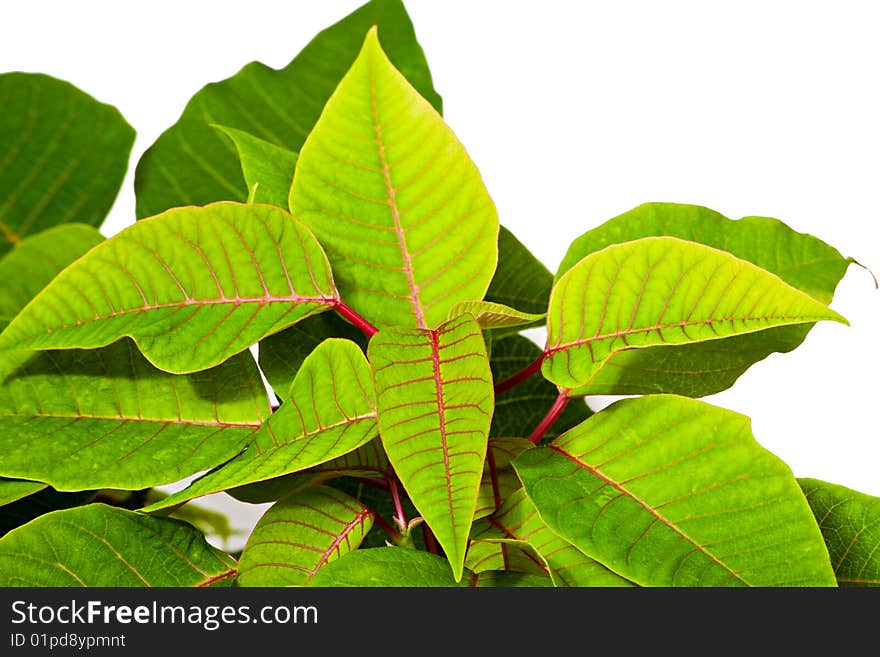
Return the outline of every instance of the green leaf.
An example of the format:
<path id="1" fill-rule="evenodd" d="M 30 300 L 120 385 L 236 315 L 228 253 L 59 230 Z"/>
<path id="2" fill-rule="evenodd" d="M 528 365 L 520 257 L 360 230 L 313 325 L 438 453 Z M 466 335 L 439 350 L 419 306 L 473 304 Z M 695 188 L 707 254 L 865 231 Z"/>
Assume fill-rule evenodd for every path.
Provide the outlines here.
<path id="1" fill-rule="evenodd" d="M 172 376 L 151 366 L 128 339 L 102 349 L 0 353 L 0 417 L 5 425 L 0 435 L 0 474 L 37 479 L 67 490 L 107 487 L 135 489 L 172 482 L 213 466 L 238 453 L 247 438 L 268 414 L 267 400 L 257 368 L 249 353 L 239 354 L 217 368 L 186 376 Z M 68 224 L 27 238 L 0 261 L 0 270 L 23 272 L 6 286 L 2 306 L 14 314 L 62 269 L 104 239 L 94 228 Z"/>
<path id="2" fill-rule="evenodd" d="M 487 301 L 498 303 L 517 308 L 529 313 L 546 313 L 553 284 L 553 275 L 507 228 L 501 226 L 498 239 L 498 265 L 485 297 Z"/>
<path id="3" fill-rule="evenodd" d="M 445 320 L 451 307 L 458 301 L 483 298 L 497 262 L 498 215 L 473 161 L 437 112 L 391 63 L 382 50 L 374 27 L 368 34 L 360 54 L 327 103 L 318 122 L 301 149 L 291 190 L 290 206 L 295 216 L 310 227 L 328 252 L 338 287 L 349 305 L 378 326 L 398 325 L 432 328 Z"/>
<path id="4" fill-rule="evenodd" d="M 248 202 L 268 204 L 287 209 L 289 192 L 297 159 L 296 153 L 237 129 L 218 125 L 215 127 L 227 136 L 233 143 L 237 151 L 248 192 Z"/>
<path id="5" fill-rule="evenodd" d="M 0 507 L 0 537 L 12 530 L 48 512 L 79 506 L 92 500 L 95 496 L 95 491 L 72 492 L 74 493 L 56 491 L 51 488 L 43 488 L 43 489 L 7 505 Z"/>
<path id="6" fill-rule="evenodd" d="M 436 330 L 395 328 L 381 330 L 371 338 L 368 351 L 377 391 L 380 435 L 389 459 L 414 505 L 425 519 L 448 557 L 456 580 L 461 578 L 464 557 L 486 453 L 489 427 L 493 408 L 493 393 L 490 369 L 479 327 L 473 318 L 467 315 L 446 323 Z"/>
<path id="7" fill-rule="evenodd" d="M 797 232 L 776 219 L 750 216 L 735 221 L 702 206 L 665 203 L 647 203 L 639 206 L 587 232 L 573 242 L 560 266 L 557 279 L 584 257 L 614 244 L 652 236 L 671 236 L 704 244 L 733 254 L 775 274 L 787 283 L 826 304 L 831 301 L 834 290 L 852 260 L 845 258 L 835 249 L 813 236 Z M 589 387 L 590 394 L 643 394 L 665 392 L 697 397 L 713 394 L 730 387 L 744 371 L 773 352 L 788 352 L 800 345 L 814 324 L 778 327 L 710 342 L 672 347 L 650 347 L 640 350 L 616 352 L 593 378 Z"/>
<path id="8" fill-rule="evenodd" d="M 507 569 L 510 563 L 530 562 L 548 573 L 556 586 L 581 587 L 622 587 L 633 586 L 632 582 L 619 575 L 585 554 L 552 531 L 542 519 L 534 505 L 520 487 L 494 515 L 475 524 L 472 536 L 475 540 L 500 539 L 512 539 L 524 543 L 539 556 L 539 560 L 520 547 L 503 542 L 495 543 L 495 554 L 487 553 L 482 554 L 484 566 L 490 564 L 497 569 Z M 477 572 L 476 564 L 470 561 L 472 556 L 469 549 L 467 566 Z"/>
<path id="9" fill-rule="evenodd" d="M 96 228 L 83 224 L 67 223 L 30 236 L 20 242 L 0 259 L 0 281 L 4 281 L 0 289 L 0 331 L 4 328 L 27 303 L 65 267 L 104 239 Z"/>
<path id="10" fill-rule="evenodd" d="M 0 438 L 0 475 L 43 481 L 62 491 L 101 488 L 137 489 L 170 483 L 221 463 L 239 453 L 270 411 L 254 360 L 249 353 L 239 354 L 216 368 L 184 376 L 171 375 L 151 367 L 128 339 L 99 350 L 74 350 L 5 354 L 0 361 L 0 419 L 4 423 Z"/>
<path id="11" fill-rule="evenodd" d="M 842 587 L 880 587 L 880 499 L 845 487 L 813 479 L 802 478 L 798 480 L 818 523 L 827 547 L 838 584 Z"/>
<path id="12" fill-rule="evenodd" d="M 187 523 L 173 519 L 157 518 L 101 504 L 90 505 L 46 514 L 10 532 L 0 540 L 0 586 L 35 587 L 177 587 L 206 586 L 235 574 L 235 562 L 230 556 L 208 545 L 200 532 Z"/>
<path id="13" fill-rule="evenodd" d="M 559 279 L 552 294 L 548 312 L 547 358 L 542 365 L 544 376 L 559 386 L 578 389 L 576 394 L 593 394 L 588 385 L 607 360 L 620 351 L 654 346 L 684 344 L 712 340 L 777 326 L 807 323 L 825 319 L 847 323 L 844 318 L 818 301 L 784 282 L 777 276 L 729 253 L 699 244 L 670 237 L 651 237 L 611 246 L 584 258 Z"/>
<path id="14" fill-rule="evenodd" d="M 789 467 L 755 442 L 745 416 L 687 398 L 664 395 L 621 400 L 555 440 L 549 447 L 527 450 L 513 464 L 544 522 L 557 534 L 622 576 L 644 586 L 833 586 L 835 582 L 821 534 Z"/>
<path id="15" fill-rule="evenodd" d="M 466 313 L 473 315 L 482 329 L 491 329 L 517 327 L 522 327 L 543 319 L 547 315 L 525 313 L 505 305 L 486 301 L 464 301 L 455 304 L 449 311 L 450 319 Z"/>
<path id="16" fill-rule="evenodd" d="M 439 111 L 442 102 L 433 89 L 431 77 L 423 52 L 416 39 L 410 19 L 400 0 L 373 0 L 318 35 L 285 68 L 274 70 L 257 61 L 248 64 L 232 77 L 205 86 L 190 99 L 179 121 L 169 129 L 146 151 L 138 164 L 135 181 L 138 217 L 151 216 L 172 207 L 187 205 L 202 205 L 221 200 L 243 201 L 249 196 L 235 148 L 209 124 L 218 124 L 242 131 L 290 151 L 298 151 L 317 120 L 327 100 L 357 55 L 367 31 L 372 25 L 380 25 L 383 45 L 390 57 L 409 80 Z"/>
<path id="17" fill-rule="evenodd" d="M 365 351 L 367 344 L 367 339 L 362 332 L 335 313 L 328 312 L 309 317 L 278 333 L 269 336 L 260 341 L 259 350 L 259 365 L 277 396 L 282 399 L 286 396 L 292 382 L 305 359 L 323 340 L 329 337 L 345 339 L 356 343 Z"/>
<path id="18" fill-rule="evenodd" d="M 22 480 L 4 478 L 0 477 L 0 507 L 9 504 L 33 494 L 47 487 L 45 483 Z"/>
<path id="19" fill-rule="evenodd" d="M 0 114 L 0 255 L 31 234 L 59 224 L 77 222 L 99 226 L 109 211 L 123 181 L 136 133 L 115 107 L 99 102 L 70 83 L 42 74 L 14 72 L 0 75 L 0 96 L 4 110 Z"/>
<path id="20" fill-rule="evenodd" d="M 201 477 L 185 489 L 147 508 L 150 512 L 169 507 L 193 498 L 307 469 L 357 449 L 376 436 L 376 404 L 369 366 L 362 352 L 354 343 L 339 339 L 329 339 L 320 344 L 304 362 L 291 386 L 288 399 L 253 436 L 247 450 L 220 468 Z"/>
<path id="21" fill-rule="evenodd" d="M 469 580 L 470 586 L 475 588 L 484 587 L 519 587 L 523 588 L 552 587 L 553 585 L 552 580 L 546 575 L 539 575 L 527 573 L 496 571 L 488 570 L 482 572 L 473 574 Z"/>
<path id="22" fill-rule="evenodd" d="M 511 464 L 514 459 L 522 452 L 533 447 L 532 443 L 524 438 L 498 437 L 489 439 L 487 450 L 487 456 L 484 466 L 484 471 L 479 489 L 474 517 L 476 519 L 493 514 L 508 498 L 512 494 L 521 488 L 521 483 Z M 495 475 L 491 476 L 493 467 Z"/>
<path id="23" fill-rule="evenodd" d="M 541 555 L 526 541 L 509 538 L 503 531 L 492 526 L 488 519 L 481 519 L 472 527 L 472 536 L 465 563 L 466 568 L 477 575 L 490 572 L 512 572 L 537 575 L 549 577 L 549 568 Z M 551 578 L 551 585 L 557 585 Z"/>
<path id="24" fill-rule="evenodd" d="M 361 549 L 350 553 L 322 568 L 311 581 L 312 587 L 450 587 L 467 586 L 467 580 L 460 583 L 452 577 L 448 564 L 444 558 L 423 551 L 397 547 Z"/>
<path id="25" fill-rule="evenodd" d="M 493 438 L 516 436 L 525 437 L 537 426 L 557 399 L 558 389 L 542 377 L 533 376 L 496 397 L 495 408 L 490 433 Z M 495 342 L 491 359 L 493 377 L 496 384 L 513 375 L 541 357 L 543 351 L 533 342 L 524 336 L 509 336 Z M 571 399 L 557 420 L 544 436 L 549 440 L 591 416 L 591 411 L 583 399 Z"/>
<path id="26" fill-rule="evenodd" d="M 282 497 L 305 487 L 347 476 L 381 480 L 386 480 L 395 476 L 379 439 L 373 439 L 355 450 L 327 462 L 311 467 L 304 471 L 281 476 L 226 490 L 226 493 L 242 501 L 257 504 L 277 501 Z"/>
<path id="27" fill-rule="evenodd" d="M 321 568 L 357 548 L 373 524 L 373 514 L 360 501 L 333 488 L 317 487 L 307 489 L 289 496 L 272 506 L 262 517 L 254 528 L 240 559 L 238 583 L 243 586 L 306 586 Z"/>
<path id="28" fill-rule="evenodd" d="M 265 336 L 337 304 L 337 294 L 326 257 L 310 232 L 281 209 L 263 205 L 242 205 L 224 202 L 201 208 L 180 208 L 128 227 L 90 251 L 56 277 L 0 335 L 1 349 L 47 349 L 92 348 L 107 345 L 126 335 L 132 337 L 146 357 L 158 368 L 183 374 L 215 366 Z"/>

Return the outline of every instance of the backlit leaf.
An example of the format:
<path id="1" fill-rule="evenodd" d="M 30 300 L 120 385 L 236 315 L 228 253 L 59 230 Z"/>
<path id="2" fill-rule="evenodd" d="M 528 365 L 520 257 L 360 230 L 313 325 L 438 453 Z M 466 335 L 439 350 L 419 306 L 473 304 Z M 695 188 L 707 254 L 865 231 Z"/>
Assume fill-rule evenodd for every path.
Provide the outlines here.
<path id="1" fill-rule="evenodd" d="M 798 479 L 799 483 L 805 494 L 825 540 L 838 584 L 843 587 L 880 587 L 880 499 L 845 487 L 813 479 Z"/>
<path id="2" fill-rule="evenodd" d="M 376 438 L 370 441 L 355 450 L 336 458 L 303 471 L 229 489 L 225 492 L 242 501 L 259 504 L 275 501 L 286 495 L 308 486 L 347 476 L 388 481 L 394 474 L 380 441 Z"/>
<path id="3" fill-rule="evenodd" d="M 0 586 L 35 587 L 157 587 L 203 586 L 234 576 L 236 564 L 230 556 L 208 545 L 201 533 L 190 525 L 179 520 L 150 517 L 142 514 L 100 504 L 90 505 L 46 514 L 10 532 L 0 540 Z"/>
<path id="4" fill-rule="evenodd" d="M 425 519 L 446 553 L 456 579 L 461 578 L 467 541 L 483 470 L 493 401 L 491 374 L 481 333 L 474 319 L 466 315 L 451 321 L 435 330 L 392 328 L 381 330 L 370 341 L 368 353 L 372 366 L 378 400 L 380 436 L 389 459 L 414 505 Z"/>
<path id="5" fill-rule="evenodd" d="M 839 314 L 765 270 L 720 250 L 671 237 L 653 237 L 611 246 L 587 256 L 560 278 L 553 291 L 548 312 L 547 358 L 542 367 L 544 375 L 559 386 L 578 389 L 585 395 L 591 380 L 609 358 L 618 352 L 631 349 L 706 341 L 778 326 L 815 322 L 824 319 L 846 322 Z"/>
<path id="6" fill-rule="evenodd" d="M 31 481 L 5 478 L 0 477 L 0 506 L 6 505 L 33 494 L 47 487 L 44 483 Z"/>
<path id="7" fill-rule="evenodd" d="M 688 398 L 660 395 L 618 401 L 555 440 L 550 446 L 525 451 L 513 463 L 543 521 L 556 533 L 615 572 L 643 586 L 835 586 L 835 582 L 822 537 L 802 493 L 788 466 L 754 441 L 747 417 Z"/>
<path id="8" fill-rule="evenodd" d="M 778 220 L 765 217 L 747 217 L 731 220 L 705 207 L 670 203 L 647 203 L 639 206 L 583 234 L 572 243 L 559 268 L 557 279 L 584 257 L 614 244 L 652 236 L 671 236 L 704 244 L 733 254 L 775 274 L 787 283 L 826 304 L 831 301 L 834 290 L 852 260 L 842 256 L 837 250 L 811 235 L 796 232 Z M 592 379 L 587 390 L 590 394 L 644 394 L 665 392 L 697 397 L 716 393 L 729 387 L 747 368 L 774 352 L 788 352 L 801 343 L 814 324 L 778 327 L 708 342 L 671 347 L 653 347 L 615 353 Z"/>
<path id="9" fill-rule="evenodd" d="M 369 32 L 357 59 L 336 89 L 301 150 L 291 190 L 290 206 L 295 216 L 311 228 L 329 254 L 337 284 L 347 303 L 375 324 L 432 328 L 444 321 L 455 302 L 483 298 L 496 267 L 498 223 L 495 207 L 473 162 L 437 112 L 390 62 L 380 46 L 375 28 Z"/>
<path id="10" fill-rule="evenodd" d="M 240 558 L 238 583 L 243 586 L 306 586 L 319 570 L 327 564 L 356 549 L 372 526 L 373 514 L 360 501 L 333 488 L 315 487 L 290 495 L 274 505 L 263 515 L 255 527 Z"/>
<path id="11" fill-rule="evenodd" d="M 248 191 L 248 202 L 261 203 L 272 205 L 287 209 L 289 191 L 297 158 L 296 153 L 237 129 L 224 126 L 215 126 L 232 141 L 236 148 Z"/>
<path id="12" fill-rule="evenodd" d="M 162 134 L 145 153 L 138 164 L 135 181 L 138 217 L 148 217 L 175 206 L 202 205 L 221 200 L 244 201 L 248 195 L 235 147 L 210 124 L 218 124 L 240 130 L 290 151 L 298 151 L 317 120 L 327 100 L 355 58 L 370 27 L 378 24 L 382 32 L 382 44 L 391 59 L 407 78 L 439 111 L 441 102 L 432 85 L 431 76 L 421 48 L 416 40 L 411 22 L 400 0 L 372 0 L 318 35 L 284 68 L 276 70 L 258 62 L 248 64 L 232 77 L 205 86 L 191 98 L 178 122 Z"/>
<path id="13" fill-rule="evenodd" d="M 147 508 L 151 511 L 169 507 L 193 498 L 307 469 L 357 449 L 376 436 L 376 404 L 369 366 L 362 352 L 354 343 L 339 339 L 328 339 L 310 354 L 297 374 L 284 403 L 252 437 L 246 451 L 218 469 L 198 479 L 185 489 Z"/>
<path id="14" fill-rule="evenodd" d="M 238 453 L 268 414 L 268 404 L 252 355 L 241 353 L 218 367 L 187 375 L 170 375 L 151 366 L 128 339 L 101 349 L 10 353 L 0 355 L 0 454 L 0 475 L 45 481 L 61 491 L 100 488 L 136 489 L 170 483 L 219 464 Z"/>
<path id="15" fill-rule="evenodd" d="M 311 581 L 311 586 L 322 587 L 448 587 L 468 586 L 467 578 L 459 583 L 453 577 L 445 559 L 424 551 L 398 547 L 362 549 L 352 552 L 322 568 Z"/>
<path id="16" fill-rule="evenodd" d="M 255 364 L 249 353 L 241 353 L 216 368 L 185 376 L 172 376 L 151 366 L 128 339 L 101 349 L 33 352 L 5 352 L 0 355 L 0 454 L 0 474 L 37 479 L 67 491 L 103 487 L 136 489 L 171 482 L 214 466 L 239 452 L 247 438 L 268 414 L 267 399 Z M 0 269 L 23 273 L 5 286 L 2 307 L 13 315 L 62 269 L 104 239 L 91 227 L 67 224 L 27 238 L 0 261 Z"/>
<path id="17" fill-rule="evenodd" d="M 0 115 L 0 255 L 29 235 L 62 223 L 77 222 L 99 226 L 111 208 L 124 178 L 136 133 L 115 107 L 101 103 L 72 84 L 43 74 L 13 72 L 0 75 L 0 96 L 3 100 Z"/>
<path id="18" fill-rule="evenodd" d="M 502 542 L 496 544 L 496 551 L 490 562 L 488 553 L 483 555 L 484 563 L 490 563 L 497 569 L 506 569 L 511 562 L 531 562 L 549 574 L 557 586 L 579 587 L 583 586 L 620 587 L 633 586 L 632 582 L 605 567 L 599 562 L 589 557 L 550 529 L 542 519 L 531 500 L 527 496 L 521 487 L 510 496 L 497 513 L 480 521 L 479 527 L 475 524 L 472 536 L 475 540 L 486 540 L 492 538 L 508 538 L 523 542 L 539 556 L 538 560 L 527 550 L 523 554 L 523 548 Z M 468 567 L 476 571 L 477 567 L 470 562 L 471 555 L 469 550 Z"/>
<path id="19" fill-rule="evenodd" d="M 486 301 L 464 301 L 455 304 L 449 311 L 449 319 L 465 313 L 473 315 L 482 329 L 521 327 L 542 320 L 546 315 L 525 313 L 505 305 Z"/>
<path id="20" fill-rule="evenodd" d="M 324 253 L 308 230 L 284 211 L 270 206 L 218 203 L 202 208 L 178 208 L 124 229 L 89 252 L 55 278 L 0 335 L 0 349 L 92 348 L 107 345 L 126 335 L 132 337 L 146 357 L 159 368 L 180 373 L 193 372 L 219 364 L 263 337 L 336 304 L 337 294 Z"/>

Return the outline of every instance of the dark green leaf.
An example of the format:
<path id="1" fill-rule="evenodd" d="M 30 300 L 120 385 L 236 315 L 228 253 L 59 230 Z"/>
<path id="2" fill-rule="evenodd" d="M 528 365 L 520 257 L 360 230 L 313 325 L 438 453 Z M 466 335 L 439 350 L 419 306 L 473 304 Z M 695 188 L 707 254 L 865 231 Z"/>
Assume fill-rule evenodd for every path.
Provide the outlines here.
<path id="1" fill-rule="evenodd" d="M 812 236 L 794 231 L 778 220 L 765 217 L 749 217 L 733 220 L 702 206 L 666 203 L 649 203 L 637 207 L 585 233 L 573 242 L 560 266 L 557 279 L 584 257 L 611 245 L 650 236 L 671 236 L 700 243 L 729 252 L 777 275 L 784 281 L 826 304 L 831 301 L 835 288 L 852 260 L 843 257 L 837 250 Z M 778 327 L 704 343 L 617 352 L 589 385 L 592 394 L 642 394 L 666 392 L 696 397 L 717 393 L 731 386 L 744 371 L 773 352 L 786 352 L 798 347 L 812 327 L 812 323 L 804 325 Z"/>
<path id="2" fill-rule="evenodd" d="M 235 148 L 209 124 L 218 124 L 240 130 L 290 151 L 298 152 L 317 120 L 326 102 L 354 60 L 370 27 L 379 25 L 383 46 L 391 59 L 416 89 L 440 111 L 441 100 L 434 90 L 428 66 L 402 2 L 398 0 L 373 0 L 319 34 L 285 68 L 274 70 L 258 62 L 250 63 L 229 79 L 206 85 L 189 101 L 179 121 L 162 135 L 146 152 L 138 163 L 135 182 L 138 217 L 151 216 L 169 208 L 184 205 L 203 205 L 220 200 L 244 201 L 248 195 Z"/>
<path id="3" fill-rule="evenodd" d="M 550 409 L 559 394 L 555 386 L 540 376 L 532 376 L 527 380 L 497 396 L 490 433 L 492 437 L 528 436 Z M 509 336 L 495 342 L 490 363 L 495 383 L 501 382 L 527 366 L 541 356 L 542 350 L 528 338 L 521 336 Z M 571 399 L 559 418 L 545 435 L 551 439 L 591 416 L 591 411 L 583 399 Z"/>
<path id="4" fill-rule="evenodd" d="M 816 518 L 825 541 L 838 584 L 843 587 L 880 587 L 880 499 L 845 487 L 813 479 L 798 479 L 799 483 Z"/>
<path id="5" fill-rule="evenodd" d="M 116 108 L 99 102 L 70 83 L 42 74 L 13 72 L 0 75 L 0 96 L 2 103 L 0 114 L 0 255 L 26 236 L 62 223 L 77 222 L 98 226 L 103 222 L 117 195 L 126 171 L 135 133 Z"/>

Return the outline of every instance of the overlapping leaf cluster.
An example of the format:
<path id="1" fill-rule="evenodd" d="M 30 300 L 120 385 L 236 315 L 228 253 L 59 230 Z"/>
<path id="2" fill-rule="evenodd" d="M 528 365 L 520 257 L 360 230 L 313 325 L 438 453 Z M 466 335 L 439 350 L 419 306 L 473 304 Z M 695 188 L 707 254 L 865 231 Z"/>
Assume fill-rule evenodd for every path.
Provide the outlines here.
<path id="1" fill-rule="evenodd" d="M 695 399 L 726 389 L 749 367 L 772 353 L 794 350 L 817 320 L 846 321 L 827 305 L 851 261 L 821 241 L 764 216 L 731 220 L 701 206 L 645 204 L 588 231 L 572 243 L 555 277 L 503 226 L 475 164 L 440 115 L 441 105 L 409 18 L 397 0 L 374 0 L 317 36 L 287 67 L 276 71 L 257 63 L 196 93 L 179 119 L 138 162 L 135 184 L 139 221 L 106 239 L 95 229 L 107 213 L 123 176 L 134 133 L 118 113 L 59 80 L 26 74 L 0 75 L 0 87 L 13 101 L 0 120 L 0 236 L 7 252 L 0 261 L 0 532 L 0 581 L 3 585 L 292 586 L 816 586 L 880 584 L 879 501 L 843 487 L 795 477 L 786 465 L 755 442 L 747 418 Z M 206 543 L 189 500 L 220 491 L 247 502 L 272 502 L 238 559 Z M 583 398 L 598 394 L 630 396 L 593 415 Z M 199 474 L 188 486 L 167 497 L 154 489 Z M 546 325 L 543 348 L 520 332 Z"/>

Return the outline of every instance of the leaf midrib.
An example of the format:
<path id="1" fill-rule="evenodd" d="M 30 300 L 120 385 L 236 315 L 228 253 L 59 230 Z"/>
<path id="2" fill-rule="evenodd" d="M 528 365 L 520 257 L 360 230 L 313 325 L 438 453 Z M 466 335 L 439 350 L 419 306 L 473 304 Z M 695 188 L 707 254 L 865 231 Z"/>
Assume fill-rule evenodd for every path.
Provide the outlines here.
<path id="1" fill-rule="evenodd" d="M 556 353 L 580 346 L 588 346 L 595 342 L 623 337 L 636 334 L 671 329 L 682 329 L 690 326 L 707 325 L 715 329 L 712 325 L 735 321 L 743 322 L 780 320 L 791 323 L 803 323 L 827 319 L 827 316 L 813 315 L 768 315 L 764 316 L 738 317 L 711 318 L 696 320 L 684 320 L 667 324 L 660 324 L 632 329 L 626 329 L 568 342 L 559 342 L 553 346 L 548 346 L 545 350 L 545 356 L 549 357 Z M 770 327 L 759 327 L 753 330 L 744 331 L 740 333 L 756 332 Z"/>
<path id="2" fill-rule="evenodd" d="M 370 92 L 373 126 L 376 137 L 378 152 L 382 169 L 383 179 L 388 197 L 388 203 L 394 225 L 394 229 L 403 262 L 403 270 L 406 277 L 410 295 L 410 299 L 418 327 L 427 328 L 424 316 L 424 312 L 415 280 L 412 262 L 406 240 L 406 234 L 401 222 L 400 212 L 396 200 L 396 193 L 391 180 L 390 168 L 386 158 L 381 126 L 379 119 L 375 78 L 375 59 L 369 58 Z"/>
<path id="3" fill-rule="evenodd" d="M 637 496 L 620 483 L 604 474 L 597 468 L 583 461 L 559 447 L 551 444 L 548 448 L 576 464 L 578 467 L 586 470 L 625 496 L 635 502 L 655 518 L 696 548 L 700 552 L 706 556 L 714 563 L 722 568 L 738 581 L 747 586 L 752 586 L 734 571 L 696 541 L 674 523 L 661 514 L 649 504 Z"/>
<path id="4" fill-rule="evenodd" d="M 124 422 L 136 422 L 170 424 L 178 424 L 211 427 L 248 428 L 255 429 L 261 426 L 262 422 L 234 422 L 212 421 L 156 418 L 142 417 L 133 417 L 75 413 L 8 413 L 0 412 L 0 417 L 46 419 L 98 420 Z"/>

